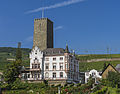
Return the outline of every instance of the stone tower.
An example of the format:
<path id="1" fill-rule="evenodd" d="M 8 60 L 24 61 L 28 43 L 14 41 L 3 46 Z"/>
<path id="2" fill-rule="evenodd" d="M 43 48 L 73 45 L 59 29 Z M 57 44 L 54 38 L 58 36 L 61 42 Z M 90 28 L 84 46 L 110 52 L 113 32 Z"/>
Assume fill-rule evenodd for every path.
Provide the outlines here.
<path id="1" fill-rule="evenodd" d="M 33 48 L 36 46 L 40 48 L 41 52 L 42 51 L 47 48 L 53 48 L 53 22 L 51 21 L 47 18 L 42 18 L 40 19 L 35 19 L 34 22 L 34 35 L 33 44 Z"/>

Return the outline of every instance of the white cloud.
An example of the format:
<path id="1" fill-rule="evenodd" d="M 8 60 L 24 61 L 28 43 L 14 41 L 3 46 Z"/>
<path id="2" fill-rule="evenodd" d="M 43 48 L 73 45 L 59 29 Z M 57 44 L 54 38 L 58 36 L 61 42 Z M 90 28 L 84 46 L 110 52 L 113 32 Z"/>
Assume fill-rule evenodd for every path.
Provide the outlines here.
<path id="1" fill-rule="evenodd" d="M 31 42 L 33 41 L 33 36 L 28 36 L 30 37 L 26 38 L 26 41 Z"/>
<path id="2" fill-rule="evenodd" d="M 58 26 L 54 28 L 54 32 L 55 31 L 59 30 L 63 28 L 63 26 Z"/>
<path id="3" fill-rule="evenodd" d="M 32 10 L 25 12 L 27 13 L 31 13 L 38 12 L 42 10 L 46 10 L 56 8 L 65 6 L 73 4 L 78 3 L 85 1 L 86 0 L 69 0 L 59 3 L 57 3 L 53 5 L 42 7 Z"/>

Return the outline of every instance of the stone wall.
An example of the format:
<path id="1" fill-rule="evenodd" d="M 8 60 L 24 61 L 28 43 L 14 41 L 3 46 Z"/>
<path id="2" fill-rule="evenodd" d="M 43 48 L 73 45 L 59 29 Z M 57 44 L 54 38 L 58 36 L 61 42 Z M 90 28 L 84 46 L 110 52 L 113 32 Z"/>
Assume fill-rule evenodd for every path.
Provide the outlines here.
<path id="1" fill-rule="evenodd" d="M 53 22 L 51 21 L 47 18 L 42 18 L 40 19 L 35 19 L 34 22 L 34 36 L 33 45 L 33 49 L 36 45 L 37 46 L 39 47 L 41 51 L 47 48 L 53 48 Z"/>

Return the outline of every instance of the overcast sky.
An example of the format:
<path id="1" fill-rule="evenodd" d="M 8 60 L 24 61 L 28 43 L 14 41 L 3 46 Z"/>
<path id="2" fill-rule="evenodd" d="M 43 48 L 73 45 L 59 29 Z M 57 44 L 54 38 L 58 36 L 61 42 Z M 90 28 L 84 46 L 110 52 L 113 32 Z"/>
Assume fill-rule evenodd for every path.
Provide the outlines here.
<path id="1" fill-rule="evenodd" d="M 57 48 L 65 48 L 66 43 L 68 44 L 70 49 L 75 49 L 76 53 L 83 54 L 106 53 L 107 51 L 107 47 L 111 48 L 111 53 L 120 53 L 120 0 L 1 0 L 0 3 L 0 47 L 17 47 L 17 42 L 22 42 L 22 47 L 28 48 L 32 48 L 33 42 L 34 20 L 36 18 L 41 18 L 41 14 L 43 9 L 44 9 L 44 15 L 54 22 L 54 47 Z"/>

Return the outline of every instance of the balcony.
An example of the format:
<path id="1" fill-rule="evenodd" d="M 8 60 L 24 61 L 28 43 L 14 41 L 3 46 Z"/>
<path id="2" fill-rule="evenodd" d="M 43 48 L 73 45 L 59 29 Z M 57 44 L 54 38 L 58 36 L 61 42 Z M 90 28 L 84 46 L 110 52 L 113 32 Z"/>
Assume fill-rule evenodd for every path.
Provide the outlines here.
<path id="1" fill-rule="evenodd" d="M 41 71 L 41 69 L 39 68 L 31 68 L 30 71 Z"/>

